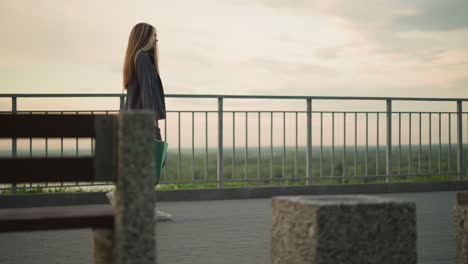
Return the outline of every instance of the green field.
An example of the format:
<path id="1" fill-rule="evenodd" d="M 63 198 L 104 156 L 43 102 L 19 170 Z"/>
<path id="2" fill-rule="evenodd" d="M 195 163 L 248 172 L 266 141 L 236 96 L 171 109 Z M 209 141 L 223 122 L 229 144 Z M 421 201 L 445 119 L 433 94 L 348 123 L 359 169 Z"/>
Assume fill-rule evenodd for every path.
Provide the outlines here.
<path id="1" fill-rule="evenodd" d="M 236 149 L 234 163 L 232 149 L 224 149 L 223 155 L 224 181 L 232 181 L 248 179 L 252 180 L 261 179 L 260 181 L 250 183 L 247 185 L 264 185 L 285 183 L 279 179 L 288 178 L 295 184 L 304 184 L 306 179 L 298 180 L 292 180 L 293 178 L 306 178 L 306 149 L 302 147 L 297 149 L 289 147 L 283 154 L 283 147 L 274 147 L 272 155 L 269 147 L 261 148 L 260 159 L 258 153 L 258 148 L 249 148 L 247 162 L 246 161 L 245 148 Z M 385 147 L 380 146 L 377 154 L 377 146 L 368 146 L 367 165 L 367 174 L 366 170 L 366 162 L 365 147 L 359 145 L 356 150 L 356 168 L 354 164 L 354 146 L 347 146 L 345 167 L 343 163 L 343 146 L 335 147 L 333 167 L 332 166 L 333 155 L 331 147 L 324 147 L 322 154 L 322 166 L 320 166 L 320 147 L 312 147 L 312 178 L 317 183 L 356 183 L 385 181 L 384 178 L 363 177 L 367 175 L 385 175 L 386 169 L 386 151 Z M 400 155 L 397 147 L 393 148 L 392 158 L 393 162 L 392 175 L 416 175 L 398 177 L 398 181 L 419 180 L 434 178 L 453 178 L 453 176 L 445 176 L 456 173 L 457 168 L 456 159 L 457 155 L 456 146 L 452 145 L 450 155 L 448 145 L 442 145 L 439 156 L 439 146 L 432 145 L 432 156 L 428 145 L 422 145 L 420 155 L 418 146 L 411 146 L 411 164 L 409 146 L 402 146 Z M 168 156 L 164 180 L 168 182 L 215 181 L 217 177 L 217 153 L 214 149 L 206 155 L 204 151 L 195 151 L 192 158 L 192 152 L 181 152 L 180 159 L 180 169 L 178 164 L 179 158 L 178 153 L 170 152 Z M 468 149 L 464 148 L 464 160 L 467 160 Z M 430 174 L 442 174 L 437 176 L 425 177 Z M 430 155 L 433 159 L 429 165 Z"/>
<path id="2" fill-rule="evenodd" d="M 298 147 L 297 152 L 295 147 L 286 147 L 283 155 L 283 147 L 274 147 L 271 156 L 270 147 L 262 147 L 259 159 L 258 152 L 258 147 L 249 147 L 247 162 L 245 147 L 235 148 L 235 158 L 233 163 L 233 153 L 232 148 L 224 148 L 223 157 L 223 187 L 232 187 L 262 186 L 285 185 L 300 185 L 307 184 L 306 178 L 306 147 Z M 356 167 L 354 166 L 355 152 L 354 146 L 346 146 L 346 163 L 343 167 L 343 146 L 335 146 L 333 168 L 332 164 L 333 156 L 332 147 L 324 146 L 321 154 L 319 146 L 312 146 L 312 184 L 341 184 L 385 182 L 386 162 L 386 146 L 380 146 L 377 153 L 377 146 L 369 146 L 367 158 L 367 174 L 366 163 L 365 146 L 358 146 L 356 150 Z M 448 145 L 432 145 L 432 156 L 429 145 L 422 145 L 419 153 L 419 145 L 412 145 L 411 152 L 411 169 L 409 146 L 402 146 L 400 155 L 397 145 L 393 147 L 392 157 L 393 159 L 392 182 L 456 180 L 457 156 L 456 145 L 451 145 L 451 153 Z M 206 154 L 205 149 L 195 149 L 192 156 L 192 149 L 182 149 L 179 157 L 176 147 L 167 153 L 166 167 L 162 171 L 160 189 L 193 188 L 217 188 L 217 150 L 211 147 Z M 25 192 L 70 191 L 86 191 L 90 190 L 83 187 L 71 188 L 58 187 L 46 188 L 42 185 L 32 184 L 24 185 L 33 188 L 21 190 Z M 464 147 L 464 165 L 467 172 L 468 147 Z M 95 186 L 96 190 L 107 190 L 113 186 Z M 64 155 L 76 155 L 76 150 L 65 150 Z M 80 150 L 78 155 L 90 155 L 90 150 Z M 33 156 L 41 156 L 46 154 L 42 151 L 33 151 Z M 29 151 L 19 151 L 18 156 L 29 156 Z M 50 150 L 48 155 L 60 155 L 59 151 Z M 0 155 L 7 156 L 10 152 L 3 151 Z M 322 154 L 322 166 L 320 166 L 320 158 Z M 428 164 L 430 155 L 433 161 Z M 430 172 L 436 175 L 428 176 Z"/>

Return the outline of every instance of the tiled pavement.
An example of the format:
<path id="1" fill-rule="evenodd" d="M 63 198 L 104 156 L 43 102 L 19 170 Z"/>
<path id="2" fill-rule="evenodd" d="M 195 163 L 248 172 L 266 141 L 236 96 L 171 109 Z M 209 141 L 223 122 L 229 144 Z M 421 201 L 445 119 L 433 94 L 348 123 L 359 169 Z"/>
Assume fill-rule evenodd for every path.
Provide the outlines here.
<path id="1" fill-rule="evenodd" d="M 157 246 L 159 263 L 169 263 L 176 264 L 189 263 L 194 264 L 201 263 L 205 264 L 214 263 L 253 264 L 270 263 L 270 253 L 271 199 L 254 199 L 246 200 L 203 201 L 195 202 L 165 202 L 159 203 L 160 209 L 172 213 L 175 217 L 175 222 L 159 222 L 157 226 Z M 26 263 L 31 264 L 48 263 L 72 264 L 81 263 L 92 263 L 92 251 L 91 230 L 81 229 L 80 230 L 16 233 L 0 233 L 0 263 L 11 264 Z M 455 192 L 388 194 L 379 196 L 396 197 L 415 201 L 417 205 L 418 249 L 418 262 L 426 264 L 433 263 L 454 263 L 455 245 L 453 234 L 453 207 L 455 203 Z"/>

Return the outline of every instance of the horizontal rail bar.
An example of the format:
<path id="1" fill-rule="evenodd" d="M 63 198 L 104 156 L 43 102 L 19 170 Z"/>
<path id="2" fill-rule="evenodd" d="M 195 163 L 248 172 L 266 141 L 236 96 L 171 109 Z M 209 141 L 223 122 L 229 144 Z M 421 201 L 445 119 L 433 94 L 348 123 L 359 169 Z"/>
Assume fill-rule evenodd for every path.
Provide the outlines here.
<path id="1" fill-rule="evenodd" d="M 117 113 L 121 111 L 114 108 L 114 110 L 53 110 L 21 110 L 14 112 L 17 113 L 72 113 L 83 113 L 92 112 L 96 113 L 107 112 L 113 112 Z M 244 111 L 240 110 L 236 111 L 223 110 L 223 113 L 307 113 L 307 111 L 288 111 L 274 110 L 266 111 L 268 110 L 260 111 L 262 110 L 256 111 L 255 110 L 249 111 Z M 382 114 L 387 112 L 385 111 L 313 111 L 310 113 L 336 113 L 341 114 L 346 113 L 353 114 L 366 114 L 364 113 L 373 114 L 380 113 Z M 218 110 L 166 110 L 166 112 L 171 113 L 218 113 Z M 397 113 L 404 114 L 416 113 L 427 114 L 457 114 L 457 111 L 449 112 L 422 112 L 418 111 L 410 112 L 403 112 L 393 111 L 392 113 L 399 114 Z M 0 111 L 0 114 L 7 114 L 12 113 L 11 111 Z M 468 114 L 468 112 L 461 112 L 464 114 Z"/>
<path id="2" fill-rule="evenodd" d="M 468 101 L 468 98 L 422 98 L 413 97 L 415 98 L 407 97 L 357 97 L 335 96 L 281 96 L 253 95 L 226 95 L 204 94 L 165 94 L 165 97 L 180 98 L 220 98 L 243 99 L 311 99 L 334 100 L 384 100 L 407 101 Z M 120 97 L 123 95 L 119 93 L 112 93 L 106 94 L 96 93 L 92 94 L 86 93 L 80 94 L 0 94 L 0 98 L 3 97 L 73 97 Z"/>

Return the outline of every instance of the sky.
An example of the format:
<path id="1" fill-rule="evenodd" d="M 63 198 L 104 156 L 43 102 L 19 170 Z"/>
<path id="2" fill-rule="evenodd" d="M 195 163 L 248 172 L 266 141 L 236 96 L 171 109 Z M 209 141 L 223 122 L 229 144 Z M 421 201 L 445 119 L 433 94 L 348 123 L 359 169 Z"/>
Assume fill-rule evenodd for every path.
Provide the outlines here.
<path id="1" fill-rule="evenodd" d="M 205 0 L 137 1 L 107 0 L 1 0 L 0 8 L 0 93 L 120 93 L 122 89 L 122 66 L 130 30 L 136 23 L 147 22 L 157 27 L 161 74 L 166 94 L 285 95 L 318 96 L 368 96 L 458 98 L 468 98 L 468 0 L 423 0 L 403 1 L 361 0 L 357 1 L 335 0 Z M 18 110 L 77 110 L 118 108 L 118 101 L 110 99 L 21 99 L 18 103 Z M 305 111 L 305 100 L 243 100 L 231 99 L 224 102 L 224 110 L 274 110 Z M 312 110 L 385 110 L 385 102 L 339 101 L 314 101 Z M 166 98 L 167 110 L 216 110 L 216 99 L 182 99 Z M 394 102 L 394 111 L 455 111 L 455 103 L 432 103 Z M 9 110 L 11 106 L 9 99 L 0 99 L 0 110 Z M 191 127 L 191 121 L 188 117 L 183 123 Z M 312 126 L 320 125 L 316 118 Z M 264 131 L 270 127 L 266 123 Z"/>

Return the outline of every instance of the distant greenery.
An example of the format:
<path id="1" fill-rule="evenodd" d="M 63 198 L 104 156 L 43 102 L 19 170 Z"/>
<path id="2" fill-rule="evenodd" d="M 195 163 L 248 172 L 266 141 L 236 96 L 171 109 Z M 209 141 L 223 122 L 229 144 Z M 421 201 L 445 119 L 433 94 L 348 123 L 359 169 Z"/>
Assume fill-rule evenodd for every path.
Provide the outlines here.
<path id="1" fill-rule="evenodd" d="M 286 147 L 284 165 L 283 170 L 283 147 L 274 147 L 270 162 L 270 146 L 262 146 L 259 161 L 258 157 L 258 147 L 249 147 L 247 163 L 245 157 L 245 147 L 235 148 L 234 171 L 233 170 L 233 157 L 232 148 L 224 148 L 223 157 L 223 187 L 283 186 L 307 184 L 306 178 L 306 147 L 298 147 L 296 160 L 296 147 Z M 354 169 L 354 146 L 346 146 L 346 163 L 343 167 L 343 146 L 335 146 L 334 161 L 332 168 L 332 148 L 328 146 L 323 146 L 322 161 L 322 176 L 320 172 L 320 149 L 317 145 L 312 148 L 312 184 L 338 184 L 379 183 L 386 182 L 385 176 L 386 168 L 386 147 L 380 145 L 377 158 L 377 146 L 368 146 L 367 167 L 367 177 L 365 162 L 365 146 L 357 146 L 356 167 Z M 402 146 L 400 155 L 397 147 L 393 146 L 392 153 L 393 166 L 392 171 L 393 177 L 391 182 L 415 182 L 456 180 L 457 160 L 456 145 L 452 144 L 450 154 L 452 159 L 449 163 L 449 145 L 441 145 L 440 164 L 439 168 L 439 145 L 432 145 L 432 162 L 430 167 L 433 174 L 441 174 L 429 176 L 429 161 L 430 153 L 428 145 L 421 145 L 420 162 L 419 166 L 419 145 L 412 145 L 411 152 L 411 172 L 409 165 L 409 146 Z M 180 158 L 180 169 L 178 165 L 179 156 L 176 147 L 170 149 L 167 155 L 166 164 L 161 176 L 161 184 L 155 189 L 217 188 L 217 149 L 210 148 L 206 154 L 204 149 L 194 149 L 192 169 L 192 149 L 181 149 Z M 27 184 L 28 189 L 18 189 L 17 193 L 76 192 L 99 191 L 107 191 L 114 189 L 112 185 L 88 187 L 81 186 L 73 187 L 62 186 L 58 187 L 47 187 L 43 185 L 31 185 Z M 463 153 L 464 161 L 468 160 L 468 148 L 465 147 Z M 65 155 L 72 155 L 76 152 L 65 151 Z M 9 193 L 9 190 L 0 191 L 4 194 Z M 468 171 L 468 166 L 465 165 L 464 171 Z M 400 175 L 411 174 L 411 176 L 397 176 Z M 82 155 L 87 154 L 84 150 Z M 241 181 L 246 179 L 250 181 Z"/>
<path id="2" fill-rule="evenodd" d="M 282 178 L 306 178 L 306 150 L 303 146 L 298 148 L 297 155 L 294 147 L 287 147 L 284 156 L 284 171 L 283 167 L 283 147 L 274 147 L 270 162 L 270 147 L 261 147 L 260 160 L 258 158 L 258 148 L 249 148 L 247 162 L 245 158 L 245 148 L 235 149 L 234 172 L 232 149 L 223 149 L 223 171 L 225 186 L 230 181 L 259 178 L 262 180 L 242 184 L 250 186 L 266 185 L 271 184 L 277 185 L 283 182 Z M 356 153 L 356 168 L 354 168 L 354 146 L 346 146 L 346 163 L 343 167 L 343 146 L 335 147 L 333 168 L 332 163 L 333 156 L 331 147 L 323 147 L 322 160 L 322 176 L 320 172 L 320 147 L 314 146 L 312 150 L 312 179 L 323 177 L 333 178 L 316 180 L 315 183 L 345 183 L 385 182 L 385 178 L 353 178 L 354 176 L 377 175 L 384 176 L 386 171 L 386 147 L 380 145 L 377 158 L 377 146 L 368 146 L 367 167 L 367 175 L 365 163 L 365 146 L 358 146 Z M 454 177 L 449 175 L 457 172 L 457 160 L 456 145 L 451 145 L 451 160 L 449 164 L 449 145 L 441 145 L 440 166 L 440 175 L 428 177 L 429 172 L 429 159 L 430 153 L 428 145 L 422 145 L 419 164 L 419 146 L 413 145 L 411 149 L 411 172 L 409 164 L 409 146 L 402 146 L 400 155 L 397 147 L 393 147 L 392 156 L 392 175 L 400 175 L 410 174 L 419 176 L 409 176 L 395 177 L 395 181 L 405 181 L 439 179 L 450 179 Z M 180 171 L 178 167 L 178 153 L 174 151 L 169 152 L 166 162 L 166 166 L 163 170 L 161 181 L 171 183 L 201 181 L 217 181 L 217 152 L 212 150 L 205 154 L 204 150 L 194 150 L 192 170 L 192 151 L 181 151 L 180 158 Z M 432 145 L 432 152 L 431 173 L 439 174 L 439 150 L 438 145 Z M 300 180 L 288 180 L 296 185 L 305 183 L 305 179 Z M 464 160 L 468 159 L 468 149 L 464 148 Z M 345 177 L 351 177 L 342 180 L 343 172 Z M 266 182 L 262 179 L 271 179 Z"/>

